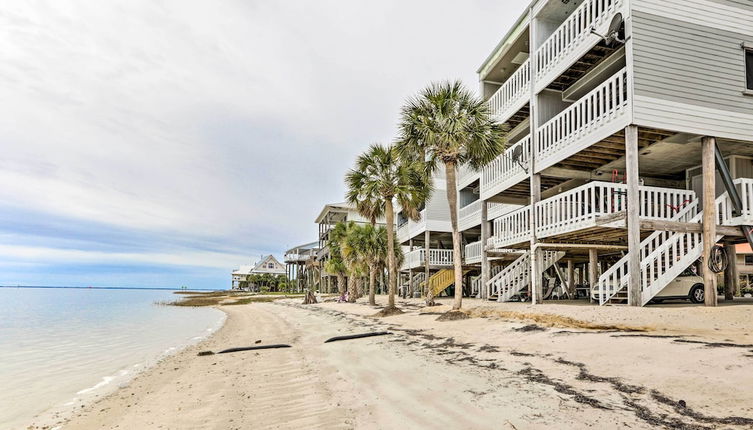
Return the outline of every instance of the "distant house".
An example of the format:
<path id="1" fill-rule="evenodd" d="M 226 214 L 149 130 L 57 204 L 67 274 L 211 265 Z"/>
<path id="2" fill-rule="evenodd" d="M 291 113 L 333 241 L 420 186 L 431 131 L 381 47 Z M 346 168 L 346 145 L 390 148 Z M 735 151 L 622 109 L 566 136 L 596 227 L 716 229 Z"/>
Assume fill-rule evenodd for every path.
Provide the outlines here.
<path id="1" fill-rule="evenodd" d="M 249 278 L 253 275 L 261 275 L 265 274 L 275 276 L 279 276 L 286 275 L 286 269 L 285 265 L 281 263 L 272 255 L 263 256 L 254 264 L 247 266 L 240 266 L 240 268 L 232 272 L 232 290 L 247 290 L 258 291 L 258 286 Z"/>

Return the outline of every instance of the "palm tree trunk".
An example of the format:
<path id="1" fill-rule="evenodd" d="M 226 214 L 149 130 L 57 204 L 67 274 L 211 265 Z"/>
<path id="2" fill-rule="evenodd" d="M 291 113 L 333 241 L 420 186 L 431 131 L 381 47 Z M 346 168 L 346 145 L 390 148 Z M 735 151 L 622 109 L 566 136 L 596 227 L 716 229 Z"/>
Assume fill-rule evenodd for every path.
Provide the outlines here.
<path id="1" fill-rule="evenodd" d="M 387 246 L 388 276 L 389 287 L 388 290 L 388 303 L 387 308 L 395 308 L 395 296 L 397 288 L 397 271 L 395 257 L 394 228 L 394 211 L 391 198 L 386 200 L 385 201 L 385 212 L 387 235 Z"/>
<path id="2" fill-rule="evenodd" d="M 351 274 L 348 278 L 347 283 L 348 281 L 348 302 L 352 303 L 356 301 L 357 295 L 357 287 L 356 282 L 357 284 L 357 278 L 355 275 Z"/>
<path id="3" fill-rule="evenodd" d="M 456 165 L 454 162 L 445 162 L 446 171 L 447 195 L 449 206 L 451 222 L 453 245 L 453 260 L 455 284 L 455 288 L 454 301 L 452 310 L 460 310 L 462 305 L 463 288 L 462 277 L 463 279 L 461 248 L 461 239 L 458 227 L 457 196 Z"/>
<path id="4" fill-rule="evenodd" d="M 343 274 L 341 273 L 337 273 L 338 292 L 341 297 L 344 294 L 345 290 L 345 278 Z"/>
<path id="5" fill-rule="evenodd" d="M 371 264 L 369 272 L 369 303 L 371 306 L 375 306 L 375 291 L 376 273 L 377 269 L 376 264 Z"/>

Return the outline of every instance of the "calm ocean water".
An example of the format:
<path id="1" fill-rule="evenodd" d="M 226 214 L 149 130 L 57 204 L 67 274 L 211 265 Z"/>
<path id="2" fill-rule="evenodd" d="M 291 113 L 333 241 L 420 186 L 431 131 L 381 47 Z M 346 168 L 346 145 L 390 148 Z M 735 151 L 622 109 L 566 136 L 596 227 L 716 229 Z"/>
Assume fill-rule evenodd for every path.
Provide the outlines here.
<path id="1" fill-rule="evenodd" d="M 174 300 L 177 296 L 168 291 L 140 290 L 56 289 L 0 288 L 0 429 L 26 428 L 36 415 L 69 410 L 113 390 L 162 357 L 205 337 L 222 325 L 225 314 L 212 308 L 185 308 L 153 305 L 158 300 Z"/>

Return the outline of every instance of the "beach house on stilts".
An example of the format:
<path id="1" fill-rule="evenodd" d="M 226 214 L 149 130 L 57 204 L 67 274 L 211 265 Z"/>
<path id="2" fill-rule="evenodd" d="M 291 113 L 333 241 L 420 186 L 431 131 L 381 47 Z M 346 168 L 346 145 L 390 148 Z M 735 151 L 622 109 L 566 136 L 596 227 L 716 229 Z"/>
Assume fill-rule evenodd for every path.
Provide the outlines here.
<path id="1" fill-rule="evenodd" d="M 396 218 L 398 243 L 403 247 L 404 260 L 400 270 L 400 278 L 399 282 L 400 294 L 404 296 L 419 296 L 426 293 L 426 280 L 429 279 L 428 286 L 437 295 L 446 290 L 453 285 L 453 247 L 445 178 L 444 170 L 440 168 L 432 177 L 434 189 L 431 197 L 420 210 L 420 220 L 410 220 L 403 211 L 399 209 Z"/>
<path id="2" fill-rule="evenodd" d="M 553 295 L 548 280 L 562 287 L 558 295 L 577 295 L 576 284 L 589 286 L 587 294 L 601 304 L 645 305 L 700 258 L 708 262 L 714 245 L 746 242 L 743 225 L 753 225 L 753 48 L 753 2 L 741 0 L 535 0 L 478 70 L 481 91 L 498 120 L 510 126 L 510 145 L 503 155 L 479 171 L 460 174 L 460 218 L 464 227 L 466 267 L 478 274 L 475 295 L 501 301 L 521 296 L 538 303 Z M 450 249 L 438 249 L 444 229 L 425 235 L 429 255 L 408 253 L 404 269 L 440 267 Z M 716 275 L 702 263 L 704 299 L 710 306 L 716 302 Z M 403 245 L 433 228 L 418 229 L 403 221 L 399 230 Z M 450 219 L 443 215 L 437 225 Z"/>

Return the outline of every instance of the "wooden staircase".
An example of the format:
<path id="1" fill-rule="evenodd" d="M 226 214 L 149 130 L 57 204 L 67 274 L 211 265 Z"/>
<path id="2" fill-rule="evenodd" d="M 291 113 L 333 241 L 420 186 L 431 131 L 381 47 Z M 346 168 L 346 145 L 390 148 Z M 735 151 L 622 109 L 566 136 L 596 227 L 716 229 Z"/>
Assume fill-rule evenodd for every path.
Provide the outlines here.
<path id="1" fill-rule="evenodd" d="M 699 233 L 657 231 L 641 242 L 640 253 L 641 305 L 645 305 L 686 269 L 703 255 L 703 235 Z M 598 297 L 601 305 L 627 303 L 627 285 L 631 275 L 628 271 L 628 254 L 600 276 L 598 283 Z M 720 225 L 732 225 L 735 221 L 732 216 L 730 208 L 731 204 L 727 191 L 715 200 Z M 701 223 L 704 212 L 698 210 L 698 204 L 696 200 L 679 212 L 673 219 L 691 223 Z M 734 183 L 740 186 L 745 186 L 751 181 L 738 179 Z M 750 205 L 751 193 L 744 192 L 744 202 Z M 720 240 L 724 236 L 718 235 L 716 239 Z"/>
<path id="2" fill-rule="evenodd" d="M 432 297 L 438 297 L 440 293 L 447 289 L 455 283 L 454 274 L 454 269 L 445 269 L 439 271 L 430 277 L 428 282 L 429 284 L 429 288 L 432 293 Z M 463 275 L 467 274 L 469 271 L 467 270 L 463 272 Z"/>
<path id="3" fill-rule="evenodd" d="M 495 300 L 499 302 L 509 301 L 529 285 L 531 280 L 531 274 L 530 253 L 526 253 L 513 262 L 491 279 L 487 285 L 489 300 Z M 550 268 L 565 256 L 565 252 L 544 251 L 542 273 Z"/>

